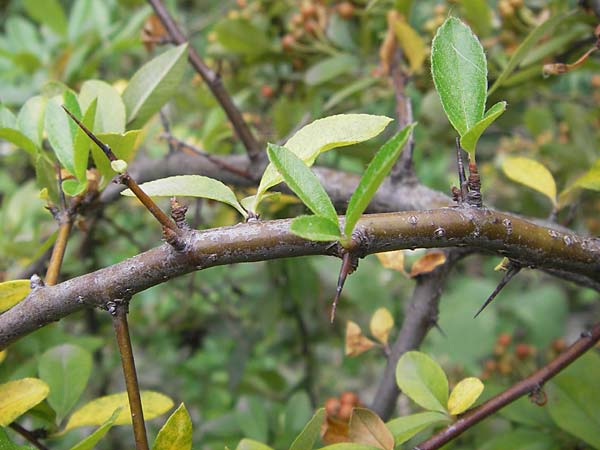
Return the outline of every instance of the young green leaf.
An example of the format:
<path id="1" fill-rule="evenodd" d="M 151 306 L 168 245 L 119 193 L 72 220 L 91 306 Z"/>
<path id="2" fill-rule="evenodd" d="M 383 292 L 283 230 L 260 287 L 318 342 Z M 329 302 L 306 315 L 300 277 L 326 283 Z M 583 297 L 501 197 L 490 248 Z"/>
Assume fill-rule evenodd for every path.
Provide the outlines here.
<path id="1" fill-rule="evenodd" d="M 47 400 L 56 413 L 58 421 L 62 420 L 78 401 L 86 386 L 92 369 L 92 357 L 90 353 L 82 348 L 71 344 L 65 344 L 48 349 L 40 358 L 38 364 L 39 377 L 48 384 L 50 391 Z"/>
<path id="2" fill-rule="evenodd" d="M 11 280 L 0 283 L 0 313 L 4 312 L 25 298 L 30 291 L 30 280 L 25 279 L 21 280 Z"/>
<path id="3" fill-rule="evenodd" d="M 132 160 L 140 143 L 141 130 L 130 130 L 123 134 L 117 133 L 98 133 L 97 136 L 102 142 L 109 146 L 120 160 L 127 162 Z M 108 182 L 116 173 L 112 168 L 110 162 L 101 149 L 99 149 L 96 145 L 92 145 L 91 152 L 95 166 L 104 178 L 101 187 L 104 187 Z"/>
<path id="4" fill-rule="evenodd" d="M 381 147 L 367 168 L 351 198 L 347 210 L 344 231 L 345 237 L 349 239 L 358 220 L 367 207 L 379 187 L 395 163 L 416 124 L 416 122 L 407 126 L 399 132 Z"/>
<path id="5" fill-rule="evenodd" d="M 332 223 L 337 223 L 337 214 L 329 197 L 320 183 L 318 179 L 306 164 L 287 148 L 272 144 L 268 144 L 267 152 L 269 159 L 282 176 L 286 183 L 290 188 L 305 204 L 314 214 L 329 219 Z"/>
<path id="6" fill-rule="evenodd" d="M 447 415 L 439 412 L 429 411 L 428 412 L 418 413 L 405 416 L 392 420 L 386 424 L 388 428 L 394 437 L 396 445 L 399 445 L 407 441 L 422 430 L 434 425 L 449 423 L 450 419 Z"/>
<path id="7" fill-rule="evenodd" d="M 290 450 L 312 450 L 320 435 L 321 429 L 325 416 L 325 408 L 320 408 L 313 416 L 301 432 L 295 439 L 289 449 Z"/>
<path id="8" fill-rule="evenodd" d="M 588 170 L 585 174 L 580 177 L 574 182 L 574 186 L 580 187 L 586 189 L 600 191 L 600 160 L 596 160 L 591 169 Z"/>
<path id="9" fill-rule="evenodd" d="M 247 217 L 247 213 L 240 205 L 232 190 L 220 181 L 208 177 L 197 175 L 182 175 L 178 176 L 169 177 L 141 184 L 140 187 L 146 194 L 152 197 L 163 197 L 184 196 L 205 198 L 225 203 L 235 208 L 242 216 Z M 135 195 L 128 189 L 121 192 L 122 195 L 129 196 Z"/>
<path id="10" fill-rule="evenodd" d="M 96 425 L 101 425 L 109 419 L 117 408 L 123 407 L 120 413 L 115 420 L 114 425 L 131 424 L 131 416 L 129 408 L 129 402 L 126 391 L 98 398 L 89 402 L 72 414 L 65 427 L 59 434 L 63 434 L 72 429 L 85 426 Z M 149 391 L 141 391 L 141 396 L 144 416 L 145 420 L 150 420 L 164 413 L 173 407 L 173 402 L 170 398 L 157 392 Z"/>
<path id="11" fill-rule="evenodd" d="M 59 0 L 48 0 L 43 3 L 43 8 L 37 0 L 23 0 L 23 5 L 29 16 L 36 21 L 47 26 L 59 35 L 65 36 L 67 27 L 67 20 L 63 9 Z"/>
<path id="12" fill-rule="evenodd" d="M 71 133 L 70 124 L 71 120 L 67 116 L 61 106 L 62 98 L 56 97 L 49 100 L 47 104 L 45 120 L 45 127 L 48 138 L 53 150 L 62 166 L 72 174 L 75 174 L 74 161 L 74 155 L 73 138 Z"/>
<path id="13" fill-rule="evenodd" d="M 35 96 L 26 101 L 17 115 L 17 126 L 22 133 L 38 147 L 41 147 L 44 127 L 44 120 L 47 98 L 42 96 Z"/>
<path id="14" fill-rule="evenodd" d="M 384 116 L 378 116 L 363 114 L 340 114 L 317 120 L 299 130 L 288 140 L 284 146 L 297 156 L 309 166 L 313 164 L 319 154 L 337 147 L 347 146 L 368 140 L 381 133 L 392 119 Z M 252 211 L 256 211 L 265 191 L 284 180 L 271 163 L 263 174 L 253 203 Z"/>
<path id="15" fill-rule="evenodd" d="M 480 43 L 469 27 L 456 17 L 449 17 L 438 30 L 432 42 L 431 64 L 433 80 L 445 112 L 449 120 L 461 137 L 484 117 L 487 86 L 487 65 L 483 49 Z"/>
<path id="16" fill-rule="evenodd" d="M 97 100 L 97 111 L 94 122 L 92 127 L 88 126 L 88 128 L 96 133 L 125 133 L 126 117 L 125 106 L 120 94 L 112 85 L 100 80 L 87 80 L 82 85 L 79 96 L 79 100 L 82 110 L 88 109 L 93 101 Z"/>
<path id="17" fill-rule="evenodd" d="M 83 180 L 82 183 L 75 179 L 67 179 L 62 182 L 62 188 L 65 194 L 72 197 L 76 196 L 84 192 L 87 187 L 87 180 Z"/>
<path id="18" fill-rule="evenodd" d="M 333 222 L 329 219 L 321 216 L 311 215 L 305 215 L 294 218 L 289 229 L 295 234 L 306 239 L 316 241 L 325 241 L 327 242 L 340 240 L 341 236 L 338 223 L 337 222 Z"/>
<path id="19" fill-rule="evenodd" d="M 174 95 L 183 76 L 187 62 L 188 49 L 187 42 L 169 50 L 145 64 L 135 73 L 124 91 L 122 96 L 127 112 L 127 121 L 131 128 L 141 128 L 148 120 L 154 114 Z"/>
<path id="20" fill-rule="evenodd" d="M 0 426 L 5 427 L 11 423 L 17 418 L 39 403 L 47 397 L 49 390 L 48 385 L 40 379 L 34 378 L 24 378 L 18 380 L 10 381 L 0 385 Z"/>
<path id="21" fill-rule="evenodd" d="M 73 143 L 74 149 L 74 174 L 79 182 L 86 185 L 87 184 L 86 173 L 89 158 L 90 140 L 86 133 L 78 126 Z M 81 122 L 90 130 L 94 131 L 94 124 L 97 102 L 95 98 L 87 108 Z"/>
<path id="22" fill-rule="evenodd" d="M 482 119 L 478 122 L 463 135 L 460 140 L 461 147 L 468 152 L 471 160 L 475 162 L 475 149 L 478 141 L 482 133 L 506 110 L 506 101 L 502 101 L 497 103 L 488 110 Z"/>
<path id="23" fill-rule="evenodd" d="M 448 399 L 448 381 L 446 375 L 438 363 L 424 353 L 416 351 L 409 351 L 402 356 L 398 362 L 396 369 L 396 379 L 398 386 L 406 395 L 423 408 L 434 411 L 445 412 Z"/>
<path id="24" fill-rule="evenodd" d="M 514 181 L 529 187 L 547 196 L 555 207 L 557 203 L 556 196 L 556 186 L 554 178 L 548 169 L 543 165 L 535 160 L 523 157 L 506 157 L 502 163 L 502 169 L 507 177 Z"/>
<path id="25" fill-rule="evenodd" d="M 12 143 L 19 148 L 21 148 L 27 152 L 34 157 L 37 157 L 39 150 L 38 146 L 33 142 L 25 135 L 19 131 L 15 129 L 9 128 L 0 128 L 0 139 L 2 139 Z"/>
<path id="26" fill-rule="evenodd" d="M 529 34 L 516 50 L 503 71 L 491 87 L 488 93 L 488 96 L 492 94 L 495 90 L 501 86 L 528 54 L 529 50 L 548 32 L 552 31 L 558 24 L 563 23 L 566 18 L 574 14 L 574 11 L 571 11 L 555 15 L 544 22 L 534 29 Z"/>
<path id="27" fill-rule="evenodd" d="M 191 450 L 192 446 L 192 423 L 189 415 L 183 403 L 173 412 L 173 413 L 159 432 L 152 448 L 154 450 Z"/>
<path id="28" fill-rule="evenodd" d="M 91 434 L 77 444 L 73 446 L 70 450 L 92 450 L 95 446 L 106 434 L 112 427 L 116 419 L 119 415 L 123 407 L 118 407 L 113 413 L 109 419 L 105 422 Z"/>
<path id="29" fill-rule="evenodd" d="M 454 388 L 450 394 L 447 406 L 448 412 L 452 415 L 460 414 L 470 408 L 472 404 L 476 401 L 484 390 L 484 386 L 480 379 L 475 377 L 469 377 L 460 381 Z"/>

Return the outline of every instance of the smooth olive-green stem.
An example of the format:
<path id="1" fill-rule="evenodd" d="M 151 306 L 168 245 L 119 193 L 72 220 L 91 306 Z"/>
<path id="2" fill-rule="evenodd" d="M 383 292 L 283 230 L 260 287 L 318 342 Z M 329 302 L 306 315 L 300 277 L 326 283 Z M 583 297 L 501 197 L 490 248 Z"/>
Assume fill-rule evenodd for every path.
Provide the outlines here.
<path id="1" fill-rule="evenodd" d="M 139 387 L 133 354 L 127 319 L 128 302 L 120 301 L 114 305 L 114 310 L 111 311 L 115 333 L 120 354 L 129 402 L 134 434 L 136 445 L 136 450 L 149 450 L 146 432 Z"/>
<path id="2" fill-rule="evenodd" d="M 65 219 L 60 222 L 57 238 L 51 255 L 49 264 L 44 281 L 46 285 L 54 285 L 57 283 L 68 240 L 72 226 L 72 219 L 65 213 Z"/>

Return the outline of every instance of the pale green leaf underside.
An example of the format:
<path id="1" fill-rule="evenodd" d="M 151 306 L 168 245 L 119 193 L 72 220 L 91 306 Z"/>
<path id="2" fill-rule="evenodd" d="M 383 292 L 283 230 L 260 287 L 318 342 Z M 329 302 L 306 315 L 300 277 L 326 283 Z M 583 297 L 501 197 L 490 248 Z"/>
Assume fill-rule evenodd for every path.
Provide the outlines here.
<path id="1" fill-rule="evenodd" d="M 435 424 L 446 423 L 450 421 L 450 418 L 445 414 L 433 411 L 429 411 L 401 417 L 390 421 L 386 425 L 394 437 L 396 445 L 402 444 L 421 431 Z"/>
<path id="2" fill-rule="evenodd" d="M 333 222 L 337 222 L 337 214 L 329 197 L 316 176 L 307 165 L 294 154 L 286 148 L 269 143 L 267 151 L 269 159 L 282 176 L 286 183 L 290 188 L 314 214 L 328 219 Z"/>
<path id="3" fill-rule="evenodd" d="M 416 351 L 411 351 L 404 354 L 400 359 L 396 368 L 396 380 L 399 388 L 410 398 L 416 403 L 423 408 L 434 411 L 445 412 L 448 399 L 448 381 L 446 375 L 438 363 L 426 354 Z"/>
<path id="4" fill-rule="evenodd" d="M 292 222 L 290 228 L 291 232 L 301 237 L 309 240 L 330 242 L 339 240 L 341 236 L 338 223 L 330 220 L 324 217 L 312 215 L 303 215 L 295 218 Z"/>
<path id="5" fill-rule="evenodd" d="M 431 60 L 433 80 L 445 112 L 449 120 L 461 137 L 483 118 L 485 106 L 487 87 L 487 66 L 483 48 L 476 37 L 467 25 L 457 18 L 450 16 L 438 30 L 433 40 Z"/>
<path id="6" fill-rule="evenodd" d="M 492 106 L 486 113 L 483 119 L 478 122 L 462 136 L 460 141 L 461 147 L 469 153 L 470 158 L 474 161 L 475 159 L 475 151 L 478 140 L 483 133 L 497 118 L 505 112 L 506 108 L 506 101 L 501 101 Z"/>
<path id="7" fill-rule="evenodd" d="M 197 175 L 180 175 L 156 180 L 141 184 L 140 187 L 145 193 L 151 197 L 163 197 L 184 196 L 205 198 L 225 203 L 233 207 L 241 213 L 243 217 L 247 217 L 247 213 L 240 205 L 232 190 L 220 181 L 208 177 Z M 121 194 L 127 196 L 134 196 L 130 189 L 126 189 Z"/>
<path id="8" fill-rule="evenodd" d="M 340 114 L 317 120 L 299 130 L 283 145 L 297 156 L 309 166 L 313 164 L 319 154 L 337 147 L 347 146 L 368 140 L 376 136 L 382 132 L 392 119 L 382 116 L 363 114 Z M 266 169 L 259 185 L 252 209 L 255 212 L 260 202 L 265 191 L 284 180 L 271 163 Z"/>
<path id="9" fill-rule="evenodd" d="M 365 210 L 381 184 L 395 163 L 416 124 L 413 123 L 407 126 L 386 142 L 376 154 L 367 168 L 351 198 L 348 205 L 344 230 L 345 237 L 350 238 L 355 225 L 362 214 Z"/>

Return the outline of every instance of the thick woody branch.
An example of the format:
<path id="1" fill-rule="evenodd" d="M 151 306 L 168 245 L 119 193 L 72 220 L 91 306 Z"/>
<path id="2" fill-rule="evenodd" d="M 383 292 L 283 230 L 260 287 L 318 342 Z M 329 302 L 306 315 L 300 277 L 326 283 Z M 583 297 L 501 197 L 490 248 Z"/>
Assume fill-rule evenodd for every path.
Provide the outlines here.
<path id="1" fill-rule="evenodd" d="M 464 414 L 461 418 L 422 443 L 416 446 L 414 450 L 436 450 L 482 420 L 526 394 L 534 394 L 540 390 L 546 382 L 556 375 L 597 343 L 600 339 L 600 324 L 596 324 L 590 332 L 583 333 L 579 339 L 550 363 L 528 377 L 474 409 Z"/>
<path id="2" fill-rule="evenodd" d="M 225 88 L 219 75 L 210 69 L 204 62 L 196 50 L 190 46 L 189 49 L 188 59 L 190 63 L 196 71 L 202 78 L 227 115 L 241 141 L 246 149 L 249 157 L 254 161 L 260 153 L 260 147 L 247 124 L 243 118 L 241 112 L 234 103 L 232 98 Z M 167 31 L 172 41 L 179 45 L 189 41 L 181 31 L 164 5 L 160 0 L 148 0 L 153 9 Z"/>
<path id="3" fill-rule="evenodd" d="M 0 316 L 0 348 L 49 323 L 58 320 L 87 306 L 100 306 L 115 298 L 129 298 L 136 293 L 186 273 L 219 265 L 309 255 L 334 255 L 337 249 L 329 243 L 308 241 L 290 233 L 290 219 L 285 220 L 259 221 L 204 231 L 185 231 L 181 239 L 184 249 L 179 251 L 168 245 L 163 245 L 114 265 L 64 282 L 58 285 L 35 290 L 24 300 Z M 359 221 L 356 232 L 361 235 L 360 256 L 391 250 L 413 248 L 467 247 L 475 251 L 484 251 L 506 256 L 519 262 L 524 266 L 579 274 L 596 282 L 600 282 L 600 240 L 564 233 L 537 225 L 514 216 L 477 208 L 444 208 L 435 210 L 366 215 Z"/>

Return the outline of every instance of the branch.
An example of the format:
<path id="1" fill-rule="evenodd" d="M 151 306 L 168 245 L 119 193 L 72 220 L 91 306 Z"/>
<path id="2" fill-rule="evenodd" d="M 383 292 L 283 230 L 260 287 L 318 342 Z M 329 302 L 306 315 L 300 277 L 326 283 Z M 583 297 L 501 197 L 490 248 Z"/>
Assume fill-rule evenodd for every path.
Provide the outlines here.
<path id="1" fill-rule="evenodd" d="M 234 103 L 232 98 L 225 88 L 220 77 L 206 65 L 196 50 L 190 44 L 189 49 L 188 60 L 196 71 L 203 79 L 227 115 L 241 141 L 246 149 L 248 155 L 252 161 L 256 160 L 260 153 L 260 147 L 247 124 L 244 120 L 240 111 Z M 172 41 L 179 45 L 188 42 L 188 40 L 181 31 L 163 4 L 160 0 L 148 0 L 153 9 L 167 31 Z"/>
<path id="2" fill-rule="evenodd" d="M 61 319 L 87 306 L 101 306 L 116 298 L 128 298 L 137 293 L 175 277 L 194 271 L 220 265 L 308 255 L 339 255 L 335 246 L 328 242 L 307 241 L 289 232 L 291 219 L 253 222 L 203 231 L 184 231 L 181 236 L 182 250 L 177 250 L 166 244 L 106 268 L 64 282 L 58 285 L 36 289 L 24 300 L 0 316 L 0 350 L 21 337 L 47 324 Z M 564 233 L 537 225 L 517 217 L 484 209 L 466 208 L 444 208 L 435 210 L 368 215 L 363 216 L 358 223 L 356 232 L 364 237 L 357 251 L 360 256 L 391 250 L 413 248 L 466 247 L 476 251 L 490 252 L 511 258 L 525 266 L 546 269 L 555 269 L 588 277 L 595 282 L 600 282 L 600 240 Z"/>
<path id="3" fill-rule="evenodd" d="M 600 341 L 600 322 L 594 326 L 590 332 L 583 333 L 578 340 L 551 362 L 520 382 L 474 409 L 468 412 L 455 422 L 422 443 L 416 446 L 414 450 L 432 450 L 437 449 L 487 417 L 526 394 L 534 393 L 540 390 L 543 385 Z"/>
<path id="4" fill-rule="evenodd" d="M 389 354 L 385 370 L 370 408 L 379 415 L 386 422 L 394 411 L 397 399 L 400 393 L 395 376 L 397 363 L 401 356 L 408 351 L 418 348 L 429 331 L 437 322 L 439 300 L 448 275 L 453 266 L 461 257 L 465 256 L 467 252 L 455 250 L 448 252 L 446 262 L 428 274 L 418 277 L 410 302 L 405 307 L 405 316 L 401 328 Z"/>

